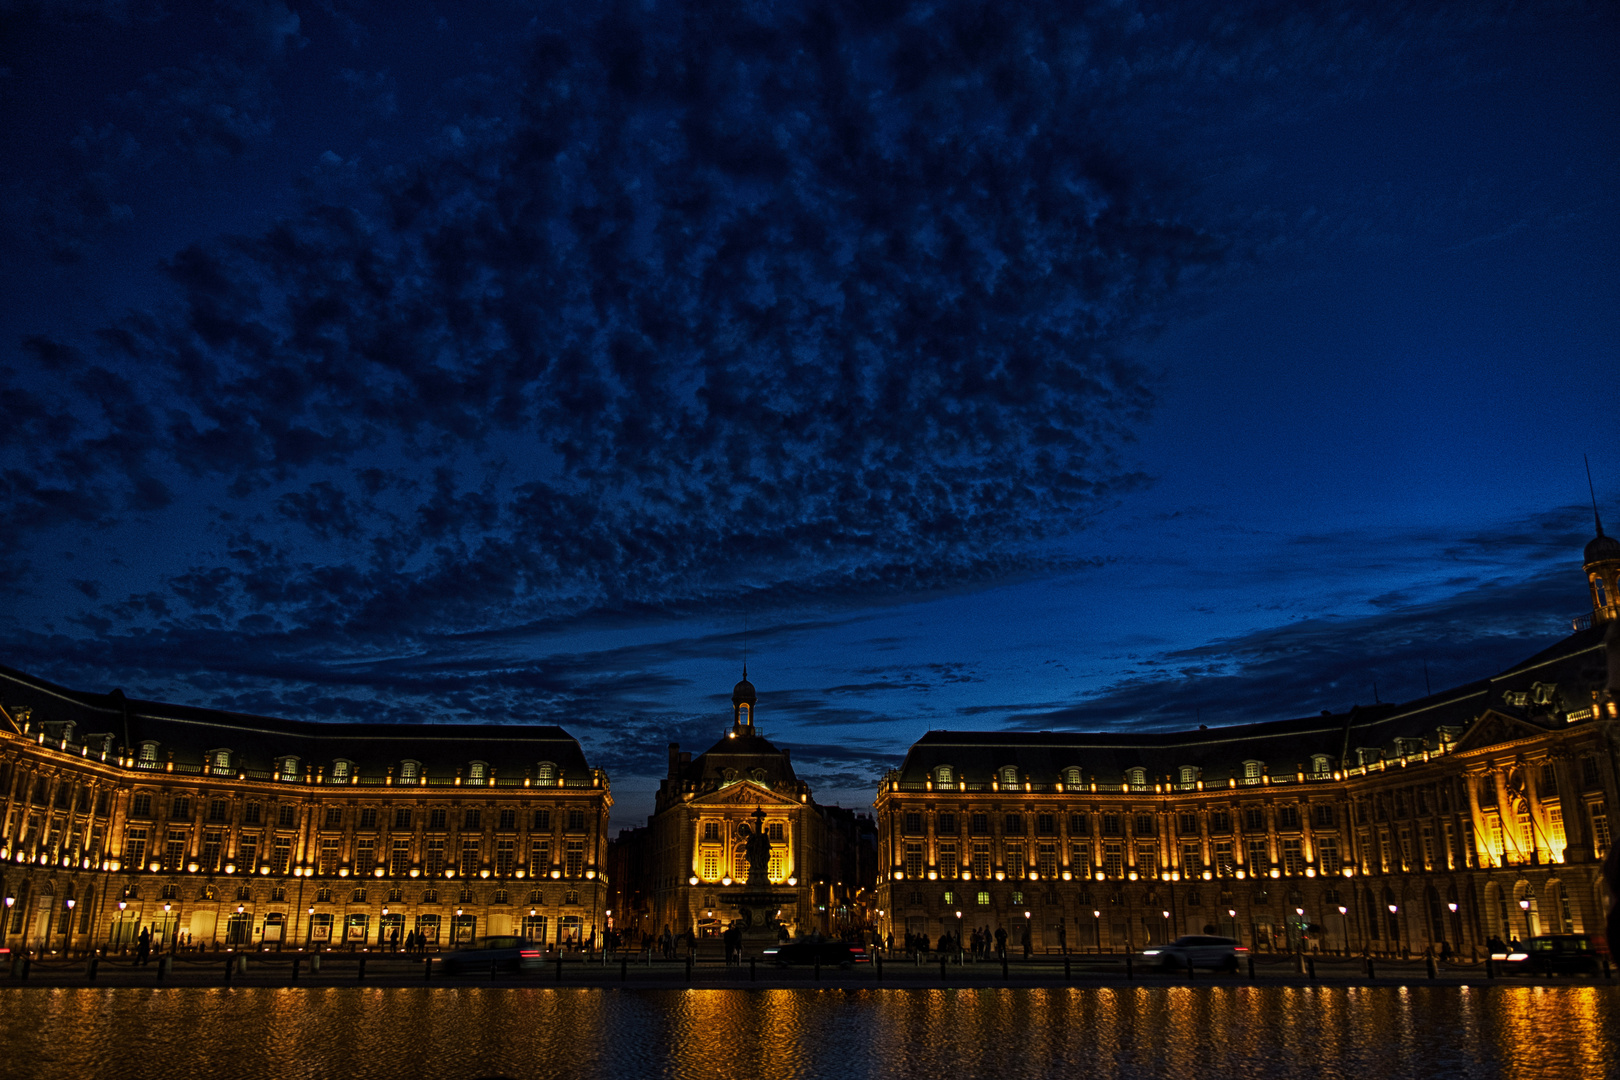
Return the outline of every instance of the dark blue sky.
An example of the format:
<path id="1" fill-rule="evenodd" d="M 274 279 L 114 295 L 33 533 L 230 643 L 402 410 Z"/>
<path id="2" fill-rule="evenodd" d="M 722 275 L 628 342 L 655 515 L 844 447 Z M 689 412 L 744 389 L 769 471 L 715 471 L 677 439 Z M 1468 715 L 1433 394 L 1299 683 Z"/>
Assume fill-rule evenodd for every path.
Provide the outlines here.
<path id="1" fill-rule="evenodd" d="M 1592 531 L 1580 456 L 1591 454 L 1600 502 L 1620 529 L 1616 256 L 1620 253 L 1620 19 L 1609 4 L 480 4 L 0 2 L 0 573 L 4 662 L 76 686 L 301 717 L 563 722 L 613 774 L 621 825 L 645 813 L 666 740 L 701 745 L 719 735 L 746 641 L 765 728 L 827 799 L 866 804 L 876 779 L 928 727 L 1160 727 L 1281 717 L 1420 693 L 1484 674 L 1554 641 L 1586 605 L 1578 552 Z"/>

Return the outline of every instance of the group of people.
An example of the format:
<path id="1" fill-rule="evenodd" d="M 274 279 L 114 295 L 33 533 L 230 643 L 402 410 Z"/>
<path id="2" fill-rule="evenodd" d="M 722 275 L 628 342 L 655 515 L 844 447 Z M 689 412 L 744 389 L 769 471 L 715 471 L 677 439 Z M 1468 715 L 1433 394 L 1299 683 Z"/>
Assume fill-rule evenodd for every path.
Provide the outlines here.
<path id="1" fill-rule="evenodd" d="M 963 957 L 975 961 L 988 961 L 993 957 L 1002 958 L 1007 955 L 1009 935 L 1005 927 L 997 927 L 993 932 L 988 925 L 972 930 L 965 944 L 959 934 L 945 933 L 932 946 L 928 934 L 907 932 L 902 939 L 903 952 L 921 962 L 931 951 L 939 955 Z M 1031 930 L 1026 920 L 1021 933 L 1019 943 L 1024 959 L 1030 958 L 1033 953 L 1033 943 Z M 894 953 L 894 937 L 891 932 L 884 943 L 888 952 Z"/>

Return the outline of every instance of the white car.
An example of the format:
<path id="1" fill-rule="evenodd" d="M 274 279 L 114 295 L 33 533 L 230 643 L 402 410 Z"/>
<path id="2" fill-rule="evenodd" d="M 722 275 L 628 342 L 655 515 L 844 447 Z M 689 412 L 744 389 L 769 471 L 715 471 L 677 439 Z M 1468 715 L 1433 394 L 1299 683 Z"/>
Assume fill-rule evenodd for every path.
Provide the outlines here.
<path id="1" fill-rule="evenodd" d="M 1232 938 L 1203 935 L 1185 935 L 1168 944 L 1150 947 L 1143 952 L 1144 958 L 1166 970 L 1186 970 L 1190 963 L 1195 967 L 1223 970 L 1236 970 L 1242 957 L 1246 956 L 1248 950 Z"/>

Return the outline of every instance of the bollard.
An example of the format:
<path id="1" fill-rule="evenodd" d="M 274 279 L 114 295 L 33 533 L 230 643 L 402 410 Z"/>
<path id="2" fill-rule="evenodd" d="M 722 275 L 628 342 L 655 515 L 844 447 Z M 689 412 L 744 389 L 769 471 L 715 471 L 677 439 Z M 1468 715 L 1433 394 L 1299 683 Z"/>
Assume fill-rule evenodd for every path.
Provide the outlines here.
<path id="1" fill-rule="evenodd" d="M 946 981 L 948 977 L 947 974 L 947 961 L 945 955 L 942 953 L 940 957 L 940 969 L 942 981 Z"/>
<path id="2" fill-rule="evenodd" d="M 1487 955 L 1485 966 L 1487 978 L 1492 979 L 1496 979 L 1496 973 L 1493 959 Z"/>
<path id="3" fill-rule="evenodd" d="M 86 974 L 87 980 L 92 982 L 96 980 L 99 963 L 99 957 L 93 953 L 88 961 Z"/>
<path id="4" fill-rule="evenodd" d="M 1001 962 L 1003 978 L 1005 980 L 1009 979 L 1008 958 L 1005 950 L 1001 955 Z"/>
<path id="5" fill-rule="evenodd" d="M 248 973 L 249 967 L 248 957 L 244 954 L 238 954 L 236 961 L 238 974 L 244 975 Z"/>
<path id="6" fill-rule="evenodd" d="M 1374 960 L 1370 955 L 1366 959 L 1366 976 L 1370 981 L 1376 978 Z"/>
<path id="7" fill-rule="evenodd" d="M 1602 959 L 1603 978 L 1608 981 L 1611 977 L 1611 971 L 1609 959 L 1606 955 Z"/>
<path id="8" fill-rule="evenodd" d="M 168 957 L 160 957 L 157 966 L 156 979 L 162 982 L 168 973 Z"/>
<path id="9" fill-rule="evenodd" d="M 1437 971 L 1435 959 L 1431 956 L 1426 958 L 1427 977 L 1431 980 L 1437 979 Z"/>
<path id="10" fill-rule="evenodd" d="M 562 982 L 563 966 L 563 960 L 560 945 L 556 960 L 556 971 L 555 978 L 557 983 Z"/>
<path id="11" fill-rule="evenodd" d="M 883 957 L 881 951 L 875 955 L 875 961 L 876 981 L 881 983 L 883 978 Z"/>
<path id="12" fill-rule="evenodd" d="M 1316 981 L 1317 978 L 1314 958 L 1307 958 L 1306 962 L 1308 978 L 1312 981 Z"/>
<path id="13" fill-rule="evenodd" d="M 628 961 L 626 957 L 621 957 L 621 982 L 627 981 L 627 977 Z"/>
<path id="14" fill-rule="evenodd" d="M 295 955 L 292 962 L 290 982 L 296 983 L 299 978 L 302 957 Z"/>
<path id="15" fill-rule="evenodd" d="M 357 982 L 364 982 L 366 971 L 366 956 L 361 954 L 357 968 Z"/>
<path id="16" fill-rule="evenodd" d="M 1250 953 L 1247 958 L 1247 965 L 1248 975 L 1251 982 L 1255 981 L 1256 975 L 1254 955 Z"/>
<path id="17" fill-rule="evenodd" d="M 317 952 L 311 956 L 311 975 L 319 975 L 321 968 L 321 954 Z"/>
<path id="18" fill-rule="evenodd" d="M 1134 980 L 1133 961 L 1133 956 L 1128 952 L 1125 956 L 1126 976 L 1128 980 Z"/>
<path id="19" fill-rule="evenodd" d="M 750 981 L 757 981 L 756 964 L 756 957 L 749 957 Z"/>
<path id="20" fill-rule="evenodd" d="M 1072 981 L 1072 976 L 1071 961 L 1069 955 L 1065 953 L 1064 958 L 1065 983 Z"/>
<path id="21" fill-rule="evenodd" d="M 25 980 L 28 979 L 31 968 L 31 957 L 26 955 L 22 958 L 21 978 Z"/>

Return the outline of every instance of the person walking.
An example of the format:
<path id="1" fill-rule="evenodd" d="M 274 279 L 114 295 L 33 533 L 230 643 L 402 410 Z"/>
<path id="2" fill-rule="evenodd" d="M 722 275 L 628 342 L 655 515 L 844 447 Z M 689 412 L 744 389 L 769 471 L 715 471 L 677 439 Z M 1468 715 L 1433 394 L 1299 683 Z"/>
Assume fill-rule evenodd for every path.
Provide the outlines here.
<path id="1" fill-rule="evenodd" d="M 1007 937 L 1007 933 L 1004 927 L 998 927 L 995 932 L 996 951 L 998 958 L 1005 958 L 1006 954 Z"/>
<path id="2" fill-rule="evenodd" d="M 152 936 L 149 927 L 143 927 L 138 938 L 137 947 L 137 961 L 140 966 L 148 965 L 151 948 Z"/>

